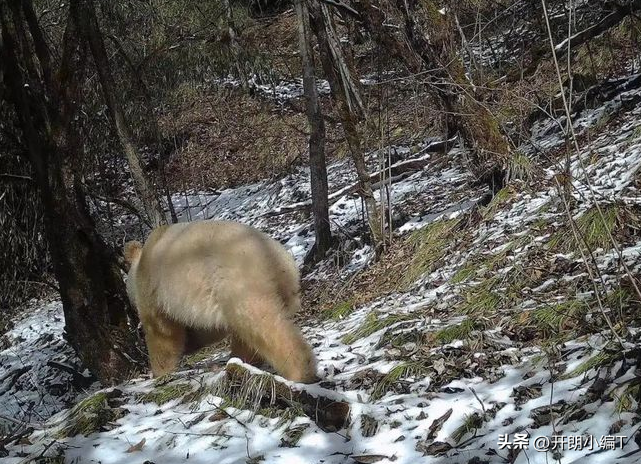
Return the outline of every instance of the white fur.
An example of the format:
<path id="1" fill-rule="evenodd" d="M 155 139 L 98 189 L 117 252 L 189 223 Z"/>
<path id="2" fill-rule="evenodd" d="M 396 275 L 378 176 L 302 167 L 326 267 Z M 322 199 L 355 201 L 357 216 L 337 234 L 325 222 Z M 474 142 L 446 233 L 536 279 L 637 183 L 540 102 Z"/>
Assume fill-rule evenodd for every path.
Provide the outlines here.
<path id="1" fill-rule="evenodd" d="M 201 221 L 164 226 L 152 232 L 140 253 L 139 244 L 128 251 L 131 263 L 127 287 L 131 299 L 137 307 L 145 328 L 148 346 L 151 338 L 160 347 L 184 343 L 184 331 L 179 333 L 180 327 L 202 331 L 217 330 L 230 333 L 271 362 L 276 368 L 290 373 L 290 378 L 308 380 L 313 377 L 314 362 L 312 352 L 288 317 L 300 308 L 298 269 L 292 257 L 279 243 L 257 230 L 242 224 L 225 221 Z M 171 351 L 175 355 L 175 346 Z"/>

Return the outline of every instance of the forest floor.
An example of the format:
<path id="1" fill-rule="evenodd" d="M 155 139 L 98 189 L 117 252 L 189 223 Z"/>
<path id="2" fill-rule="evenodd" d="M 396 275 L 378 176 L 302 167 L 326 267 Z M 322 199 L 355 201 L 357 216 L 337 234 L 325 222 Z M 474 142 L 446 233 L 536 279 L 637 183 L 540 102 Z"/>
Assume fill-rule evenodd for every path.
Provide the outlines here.
<path id="1" fill-rule="evenodd" d="M 423 168 L 399 176 L 389 188 L 395 227 L 394 242 L 383 259 L 375 263 L 372 248 L 362 240 L 362 204 L 348 188 L 357 179 L 349 161 L 336 161 L 329 168 L 332 228 L 340 239 L 340 250 L 305 274 L 306 302 L 320 309 L 312 316 L 308 310 L 300 324 L 318 359 L 319 384 L 309 386 L 287 383 L 248 366 L 239 383 L 237 361 L 229 361 L 225 350 L 211 350 L 186 360 L 186 370 L 160 379 L 136 378 L 107 390 L 92 382 L 62 337 L 63 317 L 60 301 L 35 302 L 0 340 L 0 422 L 21 436 L 1 445 L 2 462 L 138 463 L 244 463 L 454 463 L 641 462 L 639 300 L 636 277 L 640 271 L 641 180 L 641 89 L 628 85 L 637 75 L 618 80 L 609 99 L 577 113 L 573 119 L 579 150 L 569 154 L 571 177 L 566 172 L 564 120 L 541 119 L 533 125 L 531 139 L 521 150 L 520 174 L 485 205 L 486 189 L 473 186 L 459 149 L 434 153 L 435 139 L 412 147 L 390 146 L 398 163 L 423 160 Z M 310 191 L 308 170 L 301 168 L 277 180 L 266 180 L 215 193 L 175 194 L 174 199 L 181 221 L 208 218 L 237 220 L 254 225 L 278 238 L 301 263 L 313 244 L 312 222 L 305 208 Z M 335 420 L 309 406 L 309 396 L 350 408 Z M 379 153 L 369 153 L 370 168 L 375 168 Z"/>

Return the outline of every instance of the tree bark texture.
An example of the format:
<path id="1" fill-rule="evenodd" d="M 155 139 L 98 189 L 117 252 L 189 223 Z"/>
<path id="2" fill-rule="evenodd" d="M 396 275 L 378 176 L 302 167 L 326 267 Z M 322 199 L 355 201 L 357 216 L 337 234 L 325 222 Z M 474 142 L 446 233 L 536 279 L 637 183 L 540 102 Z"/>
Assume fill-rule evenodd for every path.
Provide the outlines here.
<path id="1" fill-rule="evenodd" d="M 296 10 L 298 18 L 299 36 L 299 47 L 303 69 L 303 82 L 306 105 L 306 112 L 310 128 L 309 147 L 309 155 L 312 204 L 312 211 L 314 220 L 316 255 L 317 260 L 323 258 L 331 246 L 332 241 L 328 209 L 328 187 L 325 148 L 325 127 L 321 107 L 319 101 L 315 72 L 315 68 L 309 19 L 309 13 L 306 0 L 298 0 L 296 4 Z"/>
<path id="2" fill-rule="evenodd" d="M 352 160 L 356 170 L 359 183 L 359 194 L 363 201 L 374 248 L 380 252 L 383 242 L 383 226 L 365 162 L 361 136 L 358 125 L 359 121 L 365 117 L 365 110 L 356 81 L 344 56 L 340 42 L 335 32 L 331 16 L 326 5 L 319 2 L 312 2 L 309 7 L 313 19 L 312 26 L 317 37 L 319 45 L 322 65 L 336 103 Z"/>
<path id="3" fill-rule="evenodd" d="M 137 317 L 128 300 L 115 255 L 98 234 L 85 202 L 82 180 L 83 152 L 75 117 L 80 97 L 85 51 L 78 39 L 78 32 L 72 21 L 68 20 L 59 68 L 54 73 L 47 46 L 41 42 L 43 36 L 35 17 L 28 19 L 33 10 L 30 0 L 22 0 L 9 9 L 6 1 L 0 1 L 0 25 L 2 32 L 0 54 L 5 70 L 0 86 L 7 88 L 4 93 L 18 120 L 22 138 L 44 208 L 45 229 L 65 314 L 65 335 L 84 363 L 101 381 L 110 382 L 122 380 L 140 366 L 143 355 L 135 328 Z M 20 35 L 30 35 L 34 45 L 20 41 Z"/>

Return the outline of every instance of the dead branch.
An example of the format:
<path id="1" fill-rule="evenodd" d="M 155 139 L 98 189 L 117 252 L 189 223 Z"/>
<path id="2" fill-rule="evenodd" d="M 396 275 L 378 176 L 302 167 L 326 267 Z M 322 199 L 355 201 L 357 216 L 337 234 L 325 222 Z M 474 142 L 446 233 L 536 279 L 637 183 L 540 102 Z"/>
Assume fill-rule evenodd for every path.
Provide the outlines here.
<path id="1" fill-rule="evenodd" d="M 416 172 L 420 171 L 429 164 L 429 159 L 421 158 L 423 159 L 414 159 L 400 162 L 395 164 L 390 168 L 386 168 L 369 176 L 373 188 L 380 186 L 381 179 L 385 179 L 385 183 L 392 183 L 397 182 Z M 311 207 L 311 201 L 305 201 L 277 208 L 264 214 L 263 216 L 276 216 L 299 211 L 309 211 Z M 349 195 L 357 191 L 359 187 L 359 182 L 355 182 L 332 193 L 328 197 L 330 206 L 335 203 L 344 196 Z"/>
<path id="2" fill-rule="evenodd" d="M 636 0 L 623 5 L 614 4 L 614 10 L 605 16 L 598 22 L 577 33 L 554 46 L 554 51 L 558 59 L 566 54 L 568 50 L 576 50 L 581 45 L 602 34 L 608 30 L 616 26 L 628 16 L 632 15 L 641 10 L 641 0 Z M 519 80 L 526 76 L 533 74 L 536 70 L 541 62 L 552 57 L 552 47 L 538 49 L 534 62 L 526 69 L 515 71 L 507 76 L 507 81 L 511 82 Z"/>
<path id="3" fill-rule="evenodd" d="M 626 17 L 641 9 L 641 0 L 636 0 L 628 4 L 622 5 L 616 5 L 615 10 L 603 18 L 599 22 L 568 38 L 555 46 L 555 50 L 557 58 L 562 56 L 566 53 L 568 49 L 573 49 L 599 35 L 620 23 Z"/>

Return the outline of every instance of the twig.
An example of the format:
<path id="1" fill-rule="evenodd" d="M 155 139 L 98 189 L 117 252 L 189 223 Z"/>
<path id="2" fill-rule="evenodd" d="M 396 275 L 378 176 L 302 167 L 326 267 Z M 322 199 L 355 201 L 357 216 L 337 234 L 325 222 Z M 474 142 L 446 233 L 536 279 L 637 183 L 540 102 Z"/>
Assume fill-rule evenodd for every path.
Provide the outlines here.
<path id="1" fill-rule="evenodd" d="M 0 178 L 16 181 L 34 182 L 33 181 L 33 180 L 30 176 L 14 174 L 4 173 L 0 173 Z"/>
<path id="2" fill-rule="evenodd" d="M 168 431 L 166 432 L 175 435 L 196 436 L 220 437 L 231 438 L 231 436 L 226 434 L 216 433 L 208 433 L 186 432 L 180 432 Z"/>
<path id="3" fill-rule="evenodd" d="M 337 8 L 346 12 L 360 21 L 361 17 L 360 13 L 348 5 L 339 1 L 340 0 L 320 0 L 323 2 L 329 5 L 337 7 Z"/>
<path id="4" fill-rule="evenodd" d="M 12 434 L 4 437 L 0 439 L 0 450 L 3 450 L 6 445 L 12 442 L 15 442 L 25 436 L 30 435 L 34 431 L 34 427 L 22 427 L 10 433 Z"/>
<path id="5" fill-rule="evenodd" d="M 34 424 L 30 423 L 8 416 L 4 414 L 0 414 L 0 419 L 7 421 L 26 428 L 32 428 L 38 430 L 42 430 L 43 426 L 38 424 Z"/>
<path id="6" fill-rule="evenodd" d="M 401 180 L 411 174 L 418 172 L 428 165 L 431 160 L 422 158 L 403 161 L 370 175 L 369 178 L 372 183 L 372 188 L 391 182 Z M 262 216 L 275 216 L 300 211 L 307 211 L 311 206 L 311 202 L 305 201 L 284 206 L 263 214 Z M 328 196 L 329 206 L 335 203 L 341 198 L 357 191 L 360 186 L 359 182 L 355 182 L 332 193 Z M 391 177 L 385 178 L 386 175 Z"/>
<path id="7" fill-rule="evenodd" d="M 43 449 L 40 453 L 33 453 L 18 463 L 21 464 L 26 464 L 31 463 L 38 460 L 39 458 L 43 457 L 46 452 L 56 443 L 59 441 L 57 440 L 52 440 L 49 444 L 45 445 Z"/>
<path id="8" fill-rule="evenodd" d="M 246 424 L 241 421 L 235 416 L 226 411 L 225 409 L 220 406 L 210 402 L 207 402 L 210 404 L 218 411 L 224 414 L 229 418 L 234 420 L 235 421 L 244 428 L 246 429 L 248 428 Z"/>
<path id="9" fill-rule="evenodd" d="M 487 413 L 486 410 L 486 409 L 483 402 L 479 397 L 475 391 L 474 388 L 470 387 L 469 388 L 469 389 L 480 404 L 484 415 L 485 417 Z"/>

